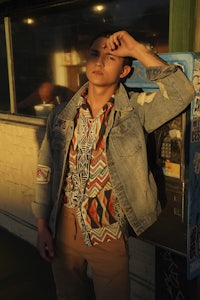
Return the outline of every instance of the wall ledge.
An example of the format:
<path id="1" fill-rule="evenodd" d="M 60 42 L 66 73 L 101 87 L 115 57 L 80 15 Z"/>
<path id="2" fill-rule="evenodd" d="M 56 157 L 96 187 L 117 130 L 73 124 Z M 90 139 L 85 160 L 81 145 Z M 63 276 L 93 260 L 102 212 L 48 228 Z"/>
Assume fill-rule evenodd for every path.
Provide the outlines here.
<path id="1" fill-rule="evenodd" d="M 39 118 L 26 116 L 3 113 L 0 113 L 0 122 L 7 123 L 17 123 L 33 125 L 42 126 L 42 127 L 47 125 L 46 124 L 47 119 L 45 118 Z"/>

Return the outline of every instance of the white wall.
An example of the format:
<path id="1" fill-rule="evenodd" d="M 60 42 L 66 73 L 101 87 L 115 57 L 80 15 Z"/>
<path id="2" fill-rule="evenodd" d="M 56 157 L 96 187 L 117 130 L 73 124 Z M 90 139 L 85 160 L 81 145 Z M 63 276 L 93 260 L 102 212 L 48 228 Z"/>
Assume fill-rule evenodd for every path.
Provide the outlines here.
<path id="1" fill-rule="evenodd" d="M 17 235 L 28 241 L 32 244 L 35 244 L 36 231 L 35 231 L 34 226 L 36 225 L 34 217 L 31 210 L 31 203 L 35 196 L 35 179 L 37 159 L 39 144 L 43 135 L 44 127 L 40 127 L 35 125 L 22 124 L 13 122 L 0 122 L 0 139 L 1 143 L 0 150 L 0 225 Z"/>

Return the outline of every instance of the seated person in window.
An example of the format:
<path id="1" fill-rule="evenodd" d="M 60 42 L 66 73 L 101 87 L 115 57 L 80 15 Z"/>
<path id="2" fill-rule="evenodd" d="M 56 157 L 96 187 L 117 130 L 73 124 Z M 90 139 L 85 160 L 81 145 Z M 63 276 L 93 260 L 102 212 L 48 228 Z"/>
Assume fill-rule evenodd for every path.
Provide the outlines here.
<path id="1" fill-rule="evenodd" d="M 38 88 L 38 89 L 31 94 L 26 98 L 17 104 L 17 107 L 18 113 L 28 114 L 31 115 L 35 115 L 35 113 L 34 106 L 40 104 L 54 104 L 54 106 L 56 106 L 61 103 L 64 102 L 68 102 L 72 97 L 74 93 L 73 91 L 66 87 L 58 85 L 55 85 L 48 81 L 44 81 Z"/>

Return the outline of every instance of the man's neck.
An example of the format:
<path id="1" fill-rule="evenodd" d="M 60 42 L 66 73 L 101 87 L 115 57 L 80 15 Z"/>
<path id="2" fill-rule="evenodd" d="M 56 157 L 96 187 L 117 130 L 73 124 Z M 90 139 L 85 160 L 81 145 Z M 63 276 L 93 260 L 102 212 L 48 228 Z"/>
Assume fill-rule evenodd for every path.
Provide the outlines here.
<path id="1" fill-rule="evenodd" d="M 90 85 L 89 84 L 87 99 L 89 104 L 91 108 L 98 109 L 102 108 L 109 100 L 116 90 L 116 86 L 108 87 L 98 87 Z"/>
<path id="2" fill-rule="evenodd" d="M 117 86 L 104 87 L 94 86 L 90 84 L 89 85 L 88 90 L 87 101 L 90 107 L 92 115 L 95 119 L 95 117 L 100 111 L 105 104 L 110 100 L 111 96 L 115 93 Z"/>

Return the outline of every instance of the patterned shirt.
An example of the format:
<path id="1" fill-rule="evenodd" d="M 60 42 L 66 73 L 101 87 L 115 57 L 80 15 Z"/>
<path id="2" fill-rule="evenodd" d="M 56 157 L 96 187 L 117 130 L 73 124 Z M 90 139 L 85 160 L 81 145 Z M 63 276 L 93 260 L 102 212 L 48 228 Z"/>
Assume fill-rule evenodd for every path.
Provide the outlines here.
<path id="1" fill-rule="evenodd" d="M 64 201 L 66 206 L 76 208 L 79 223 L 85 238 L 85 243 L 89 245 L 94 245 L 120 238 L 122 234 L 119 224 L 116 219 L 116 214 L 123 213 L 118 211 L 114 205 L 114 198 L 107 163 L 105 148 L 105 137 L 104 135 L 108 120 L 109 115 L 114 103 L 114 96 L 105 104 L 95 118 L 92 117 L 90 109 L 86 99 L 86 90 L 81 98 L 77 115 L 75 119 L 75 129 L 73 138 L 70 146 L 69 157 L 69 163 L 65 185 L 65 196 Z"/>

